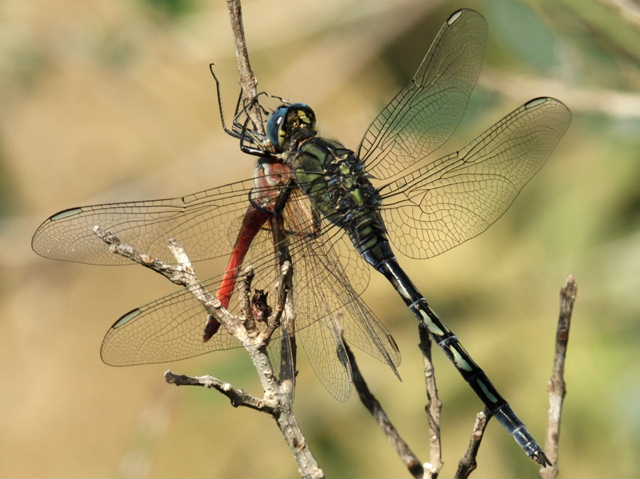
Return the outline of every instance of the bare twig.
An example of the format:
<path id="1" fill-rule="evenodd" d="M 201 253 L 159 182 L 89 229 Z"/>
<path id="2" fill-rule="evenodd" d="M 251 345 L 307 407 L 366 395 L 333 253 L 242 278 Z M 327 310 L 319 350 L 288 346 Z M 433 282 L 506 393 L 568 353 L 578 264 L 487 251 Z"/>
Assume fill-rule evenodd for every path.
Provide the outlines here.
<path id="1" fill-rule="evenodd" d="M 476 416 L 468 448 L 464 456 L 459 462 L 455 477 L 457 479 L 466 479 L 477 467 L 476 457 L 488 422 L 491 417 L 491 414 L 487 408 L 483 412 L 479 412 Z"/>
<path id="2" fill-rule="evenodd" d="M 426 467 L 429 476 L 433 479 L 437 478 L 443 466 L 441 442 L 440 419 L 442 408 L 442 402 L 439 397 L 434 368 L 431 353 L 431 340 L 426 326 L 423 322 L 419 322 L 419 336 L 420 340 L 419 347 L 423 355 L 424 361 L 424 372 L 426 385 L 427 403 L 425 410 L 427 416 L 430 433 L 430 462 Z"/>
<path id="3" fill-rule="evenodd" d="M 254 272 L 252 266 L 245 269 L 242 275 L 242 283 L 241 281 L 242 289 L 241 293 L 242 299 L 242 305 L 243 313 L 247 327 L 252 329 L 254 326 L 254 317 L 252 303 L 252 295 L 251 286 L 254 276 Z"/>
<path id="4" fill-rule="evenodd" d="M 291 443 L 305 445 L 305 439 L 302 434 L 293 411 L 293 404 L 295 392 L 296 364 L 295 319 L 295 313 L 291 291 L 293 287 L 293 267 L 286 237 L 284 233 L 283 218 L 279 213 L 269 219 L 273 237 L 274 253 L 277 257 L 281 272 L 278 287 L 278 303 L 275 314 L 274 320 L 281 324 L 282 337 L 281 342 L 280 373 L 280 394 L 283 413 L 277 419 L 280 428 L 285 434 L 289 434 L 287 440 Z M 322 470 L 314 463 L 315 468 L 322 475 Z"/>
<path id="5" fill-rule="evenodd" d="M 572 314 L 577 292 L 577 285 L 574 277 L 570 275 L 567 279 L 565 284 L 560 291 L 560 309 L 556 335 L 555 353 L 552 374 L 549 384 L 549 401 L 548 424 L 546 447 L 546 452 L 551 462 L 552 466 L 540 469 L 540 475 L 545 479 L 553 479 L 558 476 L 559 442 L 562 410 L 564 398 L 566 394 L 566 384 L 564 378 L 564 371 Z"/>
<path id="6" fill-rule="evenodd" d="M 200 301 L 208 313 L 226 326 L 235 337 L 235 332 L 241 335 L 242 331 L 238 328 L 242 322 L 222 306 L 219 300 L 205 290 L 200 284 L 189 259 L 184 250 L 176 241 L 170 240 L 168 246 L 179 265 L 167 264 L 160 260 L 143 253 L 139 253 L 133 246 L 122 242 L 116 235 L 111 232 L 103 230 L 100 226 L 95 226 L 93 230 L 97 237 L 108 245 L 111 252 L 152 270 L 160 274 L 175 284 L 185 287 Z"/>
<path id="7" fill-rule="evenodd" d="M 242 10 L 240 0 L 227 0 L 227 6 L 229 13 L 235 42 L 236 58 L 240 79 L 240 83 L 243 93 L 244 98 L 250 100 L 256 98 L 258 92 L 257 87 L 258 83 L 250 63 L 242 18 Z M 260 133 L 264 134 L 264 123 L 262 119 L 260 109 L 252 106 L 247 112 L 251 120 Z"/>
<path id="8" fill-rule="evenodd" d="M 281 341 L 280 380 L 282 392 L 288 394 L 289 399 L 292 403 L 295 386 L 296 370 L 296 356 L 297 352 L 295 338 L 295 311 L 291 292 L 293 287 L 293 267 L 287 238 L 284 232 L 283 218 L 279 213 L 270 218 L 270 223 L 273 236 L 274 251 L 281 269 L 281 274 L 278 286 L 278 294 L 277 305 L 273 320 L 274 323 L 281 324 L 282 337 Z"/>
<path id="9" fill-rule="evenodd" d="M 423 479 L 425 472 L 424 467 L 422 463 L 399 433 L 393 424 L 380 403 L 370 390 L 360 371 L 355 357 L 350 347 L 344 338 L 342 328 L 335 322 L 332 323 L 335 334 L 339 338 L 337 355 L 345 368 L 348 368 L 353 383 L 358 393 L 361 402 L 374 418 L 382 430 L 394 447 L 398 455 L 411 475 L 417 479 Z"/>
<path id="10" fill-rule="evenodd" d="M 291 400 L 290 381 L 283 385 L 276 378 L 266 350 L 270 337 L 248 329 L 245 318 L 235 316 L 222 306 L 219 300 L 204 289 L 200 282 L 184 249 L 175 240 L 170 240 L 168 246 L 177 261 L 177 265 L 171 265 L 139 252 L 131 245 L 124 243 L 114 234 L 95 226 L 94 233 L 107 244 L 112 252 L 153 270 L 187 289 L 198 300 L 209 315 L 213 316 L 226 328 L 227 332 L 236 338 L 248 353 L 258 375 L 263 391 L 263 398 L 257 398 L 228 383 L 212 376 L 194 377 L 175 374 L 169 371 L 165 375 L 165 380 L 171 384 L 198 386 L 215 389 L 228 397 L 234 406 L 243 406 L 269 414 L 273 417 L 293 453 L 302 477 L 317 479 L 324 477 L 323 471 L 319 468 L 307 445 L 303 434 L 294 415 Z M 246 288 L 250 289 L 251 274 L 244 279 Z M 287 276 L 288 267 L 283 269 L 283 276 Z"/>
<path id="11" fill-rule="evenodd" d="M 235 387 L 229 383 L 212 376 L 198 376 L 194 377 L 185 375 L 176 374 L 169 370 L 164 373 L 166 382 L 178 386 L 190 385 L 191 386 L 198 386 L 215 389 L 221 393 L 228 397 L 233 407 L 238 407 L 243 406 L 273 415 L 277 410 L 270 405 L 265 404 L 263 400 L 259 398 L 247 393 L 243 390 Z"/>
<path id="12" fill-rule="evenodd" d="M 234 316 L 210 293 L 200 284 L 187 254 L 177 242 L 171 239 L 168 246 L 179 264 L 171 265 L 139 252 L 132 246 L 124 243 L 114 234 L 95 226 L 94 233 L 109 246 L 111 251 L 157 272 L 171 281 L 188 289 L 208 313 L 204 334 L 205 341 L 216 333 L 220 324 L 239 341 L 248 353 L 258 374 L 264 393 L 262 398 L 256 397 L 226 382 L 212 376 L 193 377 L 166 372 L 165 379 L 168 383 L 212 388 L 227 396 L 234 407 L 243 406 L 269 414 L 273 417 L 293 453 L 302 477 L 316 479 L 325 476 L 311 453 L 293 412 L 293 395 L 295 376 L 294 311 L 290 292 L 292 288 L 291 260 L 286 241 L 280 241 L 279 228 L 273 222 L 282 221 L 277 214 L 272 222 L 273 238 L 281 269 L 279 288 L 278 306 L 275 314 L 271 315 L 268 304 L 259 311 L 254 311 L 255 303 L 251 298 L 252 269 L 246 272 L 242 281 L 244 313 L 243 317 Z M 237 61 L 245 110 L 257 131 L 264 134 L 264 126 L 259 105 L 253 101 L 257 96 L 257 81 L 250 65 L 242 21 L 240 0 L 226 0 L 235 41 Z M 276 378 L 266 348 L 281 321 L 283 334 L 282 368 L 280 381 Z M 257 323 L 266 321 L 266 326 L 259 327 Z"/>

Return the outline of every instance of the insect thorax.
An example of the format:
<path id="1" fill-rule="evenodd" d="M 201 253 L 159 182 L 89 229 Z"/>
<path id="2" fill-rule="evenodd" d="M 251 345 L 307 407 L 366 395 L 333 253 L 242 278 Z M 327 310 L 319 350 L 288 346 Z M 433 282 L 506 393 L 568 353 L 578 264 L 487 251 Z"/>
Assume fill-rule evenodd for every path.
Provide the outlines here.
<path id="1" fill-rule="evenodd" d="M 298 185 L 309 197 L 318 211 L 331 222 L 347 230 L 354 244 L 361 252 L 372 248 L 381 241 L 386 242 L 386 234 L 384 225 L 379 213 L 380 195 L 371 183 L 362 163 L 352 151 L 346 148 L 339 142 L 318 137 L 313 137 L 300 145 L 294 154 L 292 164 Z"/>

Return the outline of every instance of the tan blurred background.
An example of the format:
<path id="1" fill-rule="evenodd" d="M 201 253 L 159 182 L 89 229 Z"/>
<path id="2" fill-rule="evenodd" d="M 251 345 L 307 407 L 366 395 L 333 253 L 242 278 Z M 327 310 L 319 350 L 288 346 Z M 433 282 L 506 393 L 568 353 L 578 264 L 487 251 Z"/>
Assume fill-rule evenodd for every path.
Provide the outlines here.
<path id="1" fill-rule="evenodd" d="M 115 369 L 101 364 L 98 351 L 103 333 L 119 314 L 172 290 L 168 283 L 141 268 L 103 268 L 46 261 L 28 247 L 33 230 L 50 213 L 78 204 L 181 195 L 248 176 L 253 164 L 221 130 L 208 63 L 217 62 L 229 106 L 238 89 L 232 40 L 224 3 L 204 0 L 6 0 L 0 3 L 0 338 L 0 476 L 275 477 L 296 475 L 295 465 L 270 419 L 247 410 L 234 410 L 223 397 L 207 391 L 166 386 L 162 378 L 165 365 Z M 454 10 L 465 5 L 481 11 L 490 23 L 490 41 L 482 77 L 452 150 L 524 101 L 541 94 L 559 97 L 575 111 L 572 127 L 556 154 L 499 223 L 479 238 L 429 262 L 404 262 L 417 283 L 498 385 L 539 439 L 544 435 L 558 292 L 568 273 L 577 275 L 579 290 L 567 366 L 568 393 L 562 432 L 561 471 L 571 477 L 636 476 L 640 468 L 640 370 L 636 361 L 640 337 L 638 282 L 640 270 L 640 126 L 640 7 L 630 0 L 432 1 L 419 0 L 371 1 L 340 0 L 244 1 L 250 53 L 262 88 L 314 105 L 322 132 L 353 147 L 378 109 L 409 78 L 440 24 Z M 390 447 L 355 398 L 343 404 L 332 401 L 303 362 L 296 409 L 315 454 L 329 476 L 406 476 Z M 374 280 L 365 297 L 392 330 L 403 350 L 402 384 L 378 363 L 365 361 L 365 374 L 402 432 L 423 459 L 428 460 L 423 385 L 414 322 L 389 287 Z M 466 446 L 474 415 L 482 406 L 438 350 L 435 362 L 443 401 L 444 476 L 451 476 Z M 535 476 L 536 469 L 497 424 L 491 424 L 480 453 L 477 476 Z M 244 355 L 226 352 L 170 365 L 176 371 L 193 374 L 212 373 L 255 391 L 256 382 Z"/>

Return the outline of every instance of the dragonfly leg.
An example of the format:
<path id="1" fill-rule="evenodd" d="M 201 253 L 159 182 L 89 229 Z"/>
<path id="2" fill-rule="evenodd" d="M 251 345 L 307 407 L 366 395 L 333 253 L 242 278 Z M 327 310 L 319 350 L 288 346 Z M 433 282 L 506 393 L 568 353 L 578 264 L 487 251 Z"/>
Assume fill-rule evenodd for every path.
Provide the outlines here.
<path id="1" fill-rule="evenodd" d="M 231 128 L 227 127 L 225 119 L 221 91 L 220 82 L 215 72 L 215 64 L 210 62 L 209 66 L 210 72 L 214 80 L 216 87 L 216 93 L 221 123 L 224 131 L 231 136 L 240 140 L 240 147 L 241 151 L 247 154 L 258 156 L 263 156 L 265 153 L 263 149 L 245 145 L 244 142 L 246 138 L 250 138 L 250 141 L 255 144 L 260 143 L 260 139 L 256 139 L 257 134 L 253 130 L 246 128 L 250 119 L 247 113 L 247 110 L 257 104 L 263 113 L 268 113 L 258 102 L 259 93 L 255 98 L 248 102 L 244 101 L 244 97 L 242 89 L 240 90 L 236 104 Z M 246 119 L 242 124 L 238 120 L 242 115 L 246 115 Z"/>
<path id="2" fill-rule="evenodd" d="M 216 87 L 216 92 L 219 111 L 222 126 L 224 131 L 231 136 L 235 138 L 240 139 L 241 137 L 239 132 L 232 128 L 231 129 L 226 126 L 224 115 L 223 104 L 221 96 L 221 92 L 220 83 L 218 78 L 215 72 L 215 64 L 210 62 L 209 66 L 210 72 L 214 80 Z M 238 110 L 242 95 L 242 92 L 241 92 L 236 105 L 236 111 L 234 114 L 234 118 L 238 111 Z"/>

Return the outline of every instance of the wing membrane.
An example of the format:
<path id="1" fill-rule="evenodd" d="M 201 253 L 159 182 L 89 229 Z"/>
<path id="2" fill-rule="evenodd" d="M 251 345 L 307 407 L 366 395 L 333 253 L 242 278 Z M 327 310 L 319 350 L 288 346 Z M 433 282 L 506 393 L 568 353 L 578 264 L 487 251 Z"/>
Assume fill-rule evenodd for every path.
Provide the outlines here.
<path id="1" fill-rule="evenodd" d="M 457 127 L 466 108 L 469 96 L 476 83 L 483 59 L 487 33 L 486 21 L 479 13 L 468 9 L 462 9 L 453 13 L 441 28 L 409 84 L 398 93 L 377 116 L 364 134 L 358 152 L 359 157 L 365 162 L 368 172 L 381 179 L 389 178 L 413 166 L 415 162 L 436 150 L 445 143 Z"/>
<path id="2" fill-rule="evenodd" d="M 112 254 L 102 241 L 94 235 L 93 228 L 97 225 L 116 234 L 122 241 L 131 244 L 141 251 L 169 263 L 175 262 L 166 247 L 169 238 L 175 238 L 184 246 L 193 262 L 228 256 L 232 248 L 246 209 L 249 204 L 249 195 L 277 195 L 283 186 L 256 188 L 253 178 L 181 197 L 153 200 L 102 204 L 72 208 L 52 215 L 39 226 L 32 239 L 32 248 L 40 255 L 48 258 L 97 265 L 124 265 L 132 263 L 125 259 Z M 298 196 L 289 200 L 294 202 L 305 199 Z"/>
<path id="3" fill-rule="evenodd" d="M 389 236 L 396 249 L 413 258 L 426 258 L 438 255 L 480 234 L 502 216 L 529 180 L 538 172 L 569 126 L 571 115 L 569 109 L 560 101 L 548 96 L 529 101 L 503 118 L 458 152 L 439 158 L 415 170 L 382 188 L 384 200 L 383 216 L 389 227 Z"/>
<path id="4" fill-rule="evenodd" d="M 396 367 L 399 363 L 399 351 L 391 335 L 373 313 L 359 297 L 364 284 L 362 280 L 365 276 L 368 281 L 369 267 L 357 253 L 345 234 L 338 241 L 324 242 L 318 241 L 305 245 L 304 251 L 300 251 L 294 259 L 294 265 L 304 263 L 307 275 L 302 278 L 303 289 L 296 288 L 294 303 L 296 310 L 296 324 L 300 325 L 301 315 L 303 328 L 296 335 L 317 376 L 327 391 L 338 400 L 343 401 L 349 397 L 351 382 L 349 372 L 339 360 L 337 352 L 342 340 L 336 333 L 331 323 L 338 322 L 344 331 L 344 337 L 346 341 L 388 365 L 397 374 Z M 304 329 L 305 316 L 322 319 L 311 327 Z"/>
<path id="5" fill-rule="evenodd" d="M 101 353 L 103 359 L 106 363 L 117 366 L 164 362 L 188 358 L 216 350 L 222 350 L 237 347 L 237 342 L 222 329 L 207 343 L 202 343 L 202 334 L 206 318 L 205 312 L 200 304 L 188 291 L 180 290 L 127 313 L 110 328 L 104 338 Z M 359 256 L 345 233 L 324 220 L 326 224 L 320 225 L 317 237 L 301 238 L 295 230 L 289 233 L 291 240 L 290 250 L 294 269 L 294 298 L 297 313 L 296 330 L 302 330 L 314 324 L 347 301 L 351 301 L 367 287 L 369 278 L 369 268 Z M 271 231 L 265 228 L 260 231 L 253 241 L 243 265 L 253 265 L 255 273 L 253 288 L 267 290 L 271 299 L 277 297 L 276 290 L 279 275 Z M 344 294 L 327 302 L 325 306 L 319 307 L 317 297 L 330 297 L 326 291 L 337 288 L 335 273 L 338 269 L 343 272 L 340 282 L 353 288 L 353 296 Z M 218 275 L 203 282 L 204 287 L 213 293 L 219 286 L 223 275 Z M 228 308 L 235 313 L 240 313 L 239 285 L 237 285 Z M 331 276 L 317 258 L 319 254 L 327 256 L 325 261 L 333 265 L 334 272 Z M 291 204 L 289 227 L 294 228 L 295 218 L 303 218 L 303 214 L 295 214 L 295 206 Z"/>

